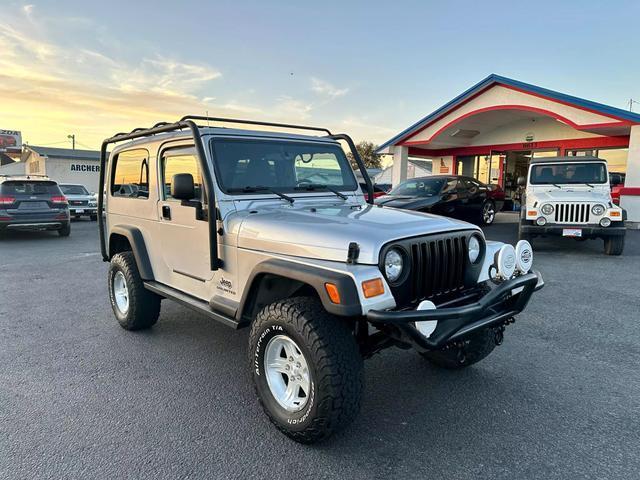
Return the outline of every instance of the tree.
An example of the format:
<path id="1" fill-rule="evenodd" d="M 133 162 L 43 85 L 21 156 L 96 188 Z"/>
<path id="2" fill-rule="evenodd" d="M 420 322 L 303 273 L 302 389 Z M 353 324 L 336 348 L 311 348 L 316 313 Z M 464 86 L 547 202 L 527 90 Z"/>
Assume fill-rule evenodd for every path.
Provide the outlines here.
<path id="1" fill-rule="evenodd" d="M 381 156 L 375 152 L 379 146 L 372 142 L 368 141 L 361 141 L 355 146 L 366 168 L 382 168 Z M 351 152 L 347 152 L 347 156 L 351 164 L 353 169 L 357 169 L 358 167 Z"/>

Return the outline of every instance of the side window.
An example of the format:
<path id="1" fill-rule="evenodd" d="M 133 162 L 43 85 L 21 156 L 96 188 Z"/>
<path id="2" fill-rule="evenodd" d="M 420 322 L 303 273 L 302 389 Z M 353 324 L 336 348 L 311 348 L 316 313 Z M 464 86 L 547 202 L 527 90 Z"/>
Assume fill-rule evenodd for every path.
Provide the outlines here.
<path id="1" fill-rule="evenodd" d="M 442 193 L 453 193 L 456 189 L 461 187 L 461 184 L 456 177 L 451 179 L 448 179 L 445 185 L 442 190 Z"/>
<path id="2" fill-rule="evenodd" d="M 114 165 L 112 173 L 111 190 L 112 196 L 119 197 L 142 198 L 147 199 L 149 196 L 149 168 L 148 161 L 149 155 L 146 149 L 136 149 L 122 152 L 118 154 L 114 160 Z"/>
<path id="3" fill-rule="evenodd" d="M 480 184 L 472 180 L 468 179 L 464 179 L 462 182 L 469 192 L 469 193 L 473 195 L 477 193 L 480 189 Z"/>
<path id="4" fill-rule="evenodd" d="M 173 176 L 177 174 L 191 174 L 194 180 L 195 196 L 192 200 L 197 200 L 204 201 L 202 177 L 197 158 L 193 149 L 182 149 L 166 150 L 162 155 L 161 167 L 162 171 L 163 198 L 167 200 L 172 199 L 171 194 L 171 188 L 173 180 Z"/>

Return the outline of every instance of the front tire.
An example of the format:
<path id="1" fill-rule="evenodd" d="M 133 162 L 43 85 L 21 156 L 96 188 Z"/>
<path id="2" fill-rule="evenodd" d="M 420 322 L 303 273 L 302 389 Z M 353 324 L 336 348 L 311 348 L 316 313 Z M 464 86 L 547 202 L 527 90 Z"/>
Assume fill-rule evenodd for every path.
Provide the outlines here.
<path id="1" fill-rule="evenodd" d="M 97 215 L 90 215 L 90 220 L 93 221 L 97 221 Z"/>
<path id="2" fill-rule="evenodd" d="M 156 323 L 159 316 L 161 297 L 145 289 L 136 264 L 135 258 L 132 252 L 128 251 L 114 255 L 111 260 L 108 273 L 109 296 L 114 313 L 121 327 L 127 330 L 135 330 L 148 329 Z"/>
<path id="3" fill-rule="evenodd" d="M 346 322 L 326 312 L 318 299 L 309 297 L 296 297 L 270 304 L 259 312 L 252 325 L 249 341 L 249 363 L 256 392 L 263 409 L 274 425 L 285 434 L 296 441 L 309 444 L 322 440 L 351 423 L 359 411 L 363 384 L 363 361 L 354 337 Z"/>
<path id="4" fill-rule="evenodd" d="M 604 239 L 604 248 L 605 254 L 610 255 L 618 256 L 622 254 L 624 249 L 625 239 L 625 235 L 621 236 L 609 236 Z"/>
<path id="5" fill-rule="evenodd" d="M 422 353 L 421 355 L 432 364 L 442 368 L 451 369 L 461 369 L 477 363 L 488 356 L 494 349 L 496 345 L 494 329 L 485 329 L 468 337 L 457 345 L 445 349 Z"/>

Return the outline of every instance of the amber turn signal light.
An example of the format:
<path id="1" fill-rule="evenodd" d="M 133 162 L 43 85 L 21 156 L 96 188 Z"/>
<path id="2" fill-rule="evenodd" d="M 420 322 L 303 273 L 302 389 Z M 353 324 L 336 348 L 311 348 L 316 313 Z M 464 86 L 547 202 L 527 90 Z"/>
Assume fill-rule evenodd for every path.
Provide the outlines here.
<path id="1" fill-rule="evenodd" d="M 618 211 L 611 211 L 610 214 L 611 217 L 620 217 L 620 212 Z"/>
<path id="2" fill-rule="evenodd" d="M 341 302 L 340 294 L 336 285 L 332 283 L 325 283 L 325 289 L 332 303 L 336 304 L 340 304 Z"/>
<path id="3" fill-rule="evenodd" d="M 362 282 L 362 287 L 365 298 L 369 298 L 384 294 L 384 286 L 381 278 L 377 278 L 373 279 Z"/>
<path id="4" fill-rule="evenodd" d="M 527 215 L 530 216 L 535 216 L 537 215 L 537 211 L 535 210 L 529 210 L 528 212 L 527 210 Z"/>

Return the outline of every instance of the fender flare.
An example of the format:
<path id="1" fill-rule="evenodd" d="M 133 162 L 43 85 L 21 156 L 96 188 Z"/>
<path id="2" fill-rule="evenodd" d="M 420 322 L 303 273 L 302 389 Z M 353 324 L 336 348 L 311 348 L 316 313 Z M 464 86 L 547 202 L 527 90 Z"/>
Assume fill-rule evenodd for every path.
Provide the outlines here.
<path id="1" fill-rule="evenodd" d="M 329 313 L 340 316 L 351 317 L 362 315 L 362 307 L 354 280 L 349 274 L 326 269 L 316 266 L 289 261 L 282 259 L 269 259 L 256 265 L 248 278 L 244 292 L 239 306 L 237 316 L 240 321 L 251 300 L 257 296 L 256 288 L 260 288 L 261 283 L 260 279 L 265 275 L 272 275 L 301 282 L 310 286 L 316 291 L 324 307 Z M 340 292 L 341 304 L 336 304 L 331 301 L 325 289 L 325 283 L 334 283 Z"/>
<path id="2" fill-rule="evenodd" d="M 115 234 L 123 236 L 127 238 L 133 252 L 140 275 L 143 280 L 154 280 L 154 275 L 150 259 L 147 250 L 143 234 L 138 228 L 130 226 L 117 225 L 110 229 L 109 242 L 111 241 L 111 235 Z"/>

